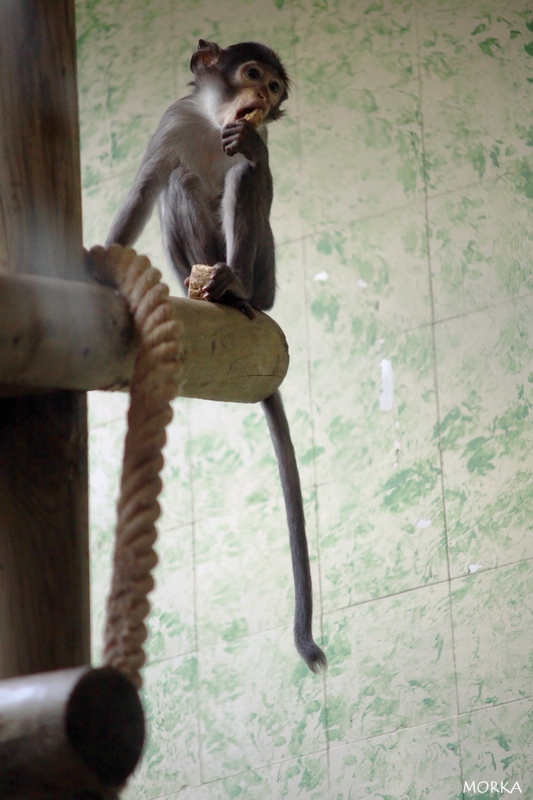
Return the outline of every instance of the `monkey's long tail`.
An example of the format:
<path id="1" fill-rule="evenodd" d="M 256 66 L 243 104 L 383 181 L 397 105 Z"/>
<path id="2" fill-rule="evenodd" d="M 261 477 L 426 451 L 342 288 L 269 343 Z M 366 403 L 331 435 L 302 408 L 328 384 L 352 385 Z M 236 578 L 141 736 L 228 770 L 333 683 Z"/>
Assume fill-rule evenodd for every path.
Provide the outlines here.
<path id="1" fill-rule="evenodd" d="M 312 633 L 312 588 L 302 495 L 297 463 L 287 420 L 280 393 L 276 392 L 261 402 L 266 417 L 277 458 L 285 503 L 289 532 L 295 591 L 295 613 L 294 636 L 297 650 L 312 672 L 317 672 L 327 667 L 327 661 L 324 653 L 314 641 Z"/>

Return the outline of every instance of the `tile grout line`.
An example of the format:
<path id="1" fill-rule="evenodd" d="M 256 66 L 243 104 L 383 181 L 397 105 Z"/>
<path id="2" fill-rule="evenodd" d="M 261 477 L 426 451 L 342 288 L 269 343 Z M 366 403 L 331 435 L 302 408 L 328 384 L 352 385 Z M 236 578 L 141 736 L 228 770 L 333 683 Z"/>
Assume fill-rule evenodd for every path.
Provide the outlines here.
<path id="1" fill-rule="evenodd" d="M 200 659 L 199 636 L 198 628 L 199 624 L 198 599 L 197 554 L 194 485 L 192 463 L 191 442 L 192 438 L 191 434 L 190 401 L 187 401 L 187 430 L 186 455 L 189 471 L 191 511 L 191 537 L 192 559 L 193 597 L 194 619 L 194 633 L 195 649 L 190 652 L 196 654 L 197 659 L 196 680 L 196 725 L 198 740 L 198 760 L 201 784 L 204 778 L 202 745 L 201 724 L 200 675 Z"/>
<path id="2" fill-rule="evenodd" d="M 441 717 L 422 723 L 400 727 L 359 739 L 355 739 L 331 745 L 330 750 L 339 750 L 367 742 L 371 743 L 388 736 L 394 736 L 409 731 L 415 731 L 445 722 L 453 723 L 474 714 L 478 714 L 502 707 L 533 701 L 533 694 L 518 699 L 508 701 L 484 708 L 472 709 L 451 716 Z M 279 759 L 245 770 L 207 781 L 201 785 L 208 786 L 255 772 L 305 759 L 305 758 L 319 756 L 328 752 L 324 747 L 292 758 Z M 175 791 L 154 796 L 151 800 L 161 800 L 166 797 L 175 797 Z"/>
<path id="3" fill-rule="evenodd" d="M 318 486 L 315 451 L 316 440 L 315 435 L 313 393 L 309 315 L 309 300 L 307 282 L 307 240 L 305 236 L 301 238 L 302 268 L 304 298 L 304 319 L 307 350 L 307 378 L 310 408 L 311 438 L 313 453 L 313 473 L 314 513 L 315 521 L 318 579 L 318 587 L 320 602 L 320 629 L 322 640 L 324 635 L 322 576 L 320 550 L 320 522 L 318 510 Z M 324 707 L 324 723 L 327 781 L 327 796 L 331 798 L 330 753 L 330 744 L 328 732 L 328 699 L 326 673 L 322 674 L 322 687 Z M 299 99 L 299 93 L 295 95 L 298 151 L 298 184 L 301 191 L 303 174 L 302 153 L 301 110 Z M 293 37 L 293 55 L 295 76 L 298 76 L 298 38 L 296 32 L 297 24 L 295 8 L 291 6 L 291 21 Z M 300 222 L 302 218 L 301 211 L 302 198 L 300 190 L 299 202 Z"/>
<path id="4" fill-rule="evenodd" d="M 327 753 L 325 749 L 320 749 L 309 752 L 303 755 L 284 759 L 277 759 L 256 767 L 245 770 L 209 780 L 200 785 L 186 786 L 178 790 L 177 796 L 175 790 L 151 798 L 148 800 L 162 800 L 165 798 L 170 798 L 179 797 L 179 793 L 184 789 L 192 788 L 196 789 L 202 786 L 212 786 L 218 783 L 248 775 L 252 772 L 257 772 L 268 769 L 272 767 L 279 766 L 302 760 L 309 757 L 319 756 L 323 753 Z"/>
<path id="5" fill-rule="evenodd" d="M 197 543 L 196 539 L 197 527 L 195 508 L 195 500 L 191 444 L 192 439 L 191 428 L 190 400 L 188 399 L 186 409 L 187 427 L 186 454 L 189 476 L 191 511 L 191 539 L 192 561 L 193 598 L 194 620 L 194 637 L 195 649 L 191 652 L 196 654 L 196 676 L 195 683 L 196 705 L 196 728 L 198 739 L 198 760 L 200 785 L 204 785 L 204 768 L 203 741 L 201 727 L 200 664 L 199 629 L 198 590 L 197 557 Z M 174 48 L 173 55 L 174 64 L 173 75 L 173 92 L 176 97 L 178 90 L 180 69 L 177 48 Z M 179 21 L 179 9 L 174 7 L 172 17 L 173 24 Z M 175 34 L 175 29 L 172 30 L 172 39 Z M 176 23 L 176 29 L 180 26 Z"/>
<path id="6" fill-rule="evenodd" d="M 317 231 L 304 233 L 300 236 L 279 241 L 279 246 L 287 245 L 298 241 L 304 238 L 308 239 L 320 234 L 334 231 L 340 228 L 362 225 L 368 222 L 415 208 L 426 204 L 427 201 L 434 201 L 461 192 L 499 182 L 512 171 L 513 165 L 509 163 L 497 169 L 496 174 L 458 184 L 451 188 L 432 191 L 425 187 L 426 191 L 422 191 L 419 196 L 407 202 L 365 215 L 357 216 L 338 225 L 326 225 Z M 106 177 L 102 181 L 110 179 Z"/>
<path id="7" fill-rule="evenodd" d="M 456 710 L 455 721 L 458 740 L 459 760 L 459 766 L 462 780 L 464 775 L 463 750 L 459 722 L 459 695 L 457 657 L 455 637 L 451 574 L 449 536 L 444 478 L 444 469 L 441 432 L 441 412 L 435 312 L 435 297 L 433 281 L 430 235 L 429 208 L 428 169 L 425 136 L 423 88 L 420 35 L 419 14 L 417 9 L 416 18 L 417 64 L 419 91 L 420 125 L 423 171 L 423 176 L 427 256 L 428 276 L 430 295 L 431 317 L 431 330 L 434 365 L 435 400 L 437 419 L 439 461 L 440 467 L 440 479 L 446 553 L 449 616 L 449 622 L 454 672 L 455 706 Z"/>
<path id="8" fill-rule="evenodd" d="M 385 595 L 369 598 L 344 606 L 322 612 L 322 617 L 325 618 L 340 612 L 388 600 L 424 590 L 446 585 L 465 580 L 475 580 L 486 574 L 505 569 L 511 569 L 523 564 L 533 564 L 533 555 L 529 558 L 485 568 L 474 574 L 467 573 L 451 577 L 450 581 L 446 578 L 422 585 L 401 590 Z M 217 647 L 225 646 L 229 643 L 225 640 L 218 640 L 201 647 L 188 649 L 168 656 L 148 661 L 146 665 L 151 666 L 187 656 Z M 246 635 L 235 637 L 231 642 L 244 641 L 268 633 L 285 629 L 291 624 L 290 620 L 285 623 L 262 629 Z"/>
<path id="9" fill-rule="evenodd" d="M 171 15 L 171 36 L 170 36 L 173 52 L 173 96 L 176 100 L 178 91 L 180 70 L 178 54 L 178 50 L 175 45 L 177 38 L 177 30 L 179 27 L 179 5 L 176 5 L 176 7 L 172 8 Z"/>
<path id="10" fill-rule="evenodd" d="M 498 570 L 512 568 L 525 563 L 529 563 L 533 564 L 533 556 L 504 564 L 484 568 L 478 572 L 473 574 L 467 573 L 437 580 L 418 586 L 404 589 L 384 595 L 369 598 L 330 610 L 324 612 L 325 616 L 349 609 L 356 608 L 376 602 L 380 602 L 407 594 L 422 591 L 428 588 L 451 584 L 450 587 L 455 582 L 470 579 L 474 579 L 476 575 L 481 576 Z"/>
<path id="11" fill-rule="evenodd" d="M 327 225 L 317 231 L 305 233 L 289 239 L 275 240 L 278 247 L 298 242 L 304 239 L 311 239 L 319 233 L 335 231 L 338 227 L 346 227 L 360 225 L 373 220 L 414 208 L 425 203 L 425 196 L 422 192 L 420 196 L 408 202 L 393 206 L 389 208 L 366 215 L 356 217 L 341 224 L 341 226 Z M 444 189 L 433 192 L 427 191 L 427 199 L 433 201 L 460 192 L 498 182 L 512 171 L 512 167 L 510 163 L 497 169 L 496 174 L 459 184 L 449 189 Z M 125 176 L 129 174 L 133 175 L 138 169 L 138 164 L 132 164 L 102 177 L 89 186 L 82 187 L 84 191 L 89 191 L 114 180 Z M 176 79 L 176 95 L 178 89 Z"/>
<path id="12" fill-rule="evenodd" d="M 411 725 L 407 725 L 358 739 L 349 740 L 339 744 L 332 745 L 332 749 L 338 750 L 344 747 L 365 742 L 371 742 L 386 736 L 392 736 L 400 734 L 404 731 L 413 731 L 445 722 L 455 722 L 459 723 L 461 719 L 471 715 L 485 712 L 489 710 L 507 706 L 514 705 L 525 702 L 533 703 L 533 694 L 524 697 L 500 703 L 483 708 L 471 709 L 454 714 L 450 716 L 438 717 L 429 721 Z"/>
<path id="13" fill-rule="evenodd" d="M 435 295 L 433 283 L 430 241 L 430 232 L 428 198 L 427 181 L 427 165 L 425 141 L 425 131 L 423 115 L 422 82 L 420 59 L 420 47 L 418 25 L 418 15 L 417 18 L 417 59 L 419 92 L 420 126 L 424 189 L 424 203 L 428 277 L 431 317 L 430 325 L 432 336 L 433 364 L 436 414 L 439 433 L 438 441 L 441 478 L 441 489 L 444 517 L 444 527 L 446 542 L 447 571 L 448 575 L 447 582 L 451 581 L 451 577 L 446 509 L 444 493 L 442 453 L 440 430 L 441 417 L 437 360 L 436 333 L 435 329 L 437 322 L 435 318 Z"/>
<path id="14" fill-rule="evenodd" d="M 318 590 L 320 602 L 320 630 L 322 641 L 324 638 L 324 614 L 320 541 L 320 528 L 319 505 L 315 449 L 316 443 L 315 436 L 314 413 L 313 395 L 311 371 L 308 305 L 308 297 L 306 275 L 307 254 L 305 241 L 302 245 L 304 268 L 305 323 L 308 354 L 307 364 L 310 408 L 311 431 L 313 454 L 313 475 L 314 479 L 313 486 L 314 500 L 313 505 L 315 522 L 318 578 Z M 331 798 L 330 751 L 328 716 L 327 674 L 325 670 L 321 676 L 323 684 L 324 716 L 324 731 L 325 735 L 328 796 Z"/>
<path id="15" fill-rule="evenodd" d="M 463 312 L 436 320 L 435 322 L 435 326 L 443 324 L 466 317 L 510 304 L 515 304 L 531 298 L 533 296 L 533 292 L 528 291 L 524 294 L 518 294 L 510 297 L 504 300 L 497 301 Z"/>

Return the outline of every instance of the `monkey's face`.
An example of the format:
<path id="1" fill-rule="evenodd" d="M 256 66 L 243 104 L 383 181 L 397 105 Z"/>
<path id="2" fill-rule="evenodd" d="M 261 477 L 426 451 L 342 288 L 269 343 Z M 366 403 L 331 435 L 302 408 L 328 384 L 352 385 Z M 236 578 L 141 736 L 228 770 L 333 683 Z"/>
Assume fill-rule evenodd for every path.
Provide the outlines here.
<path id="1" fill-rule="evenodd" d="M 269 116 L 278 106 L 284 91 L 284 82 L 276 71 L 271 67 L 258 61 L 250 61 L 239 66 L 232 77 L 230 83 L 233 90 L 227 100 L 221 104 L 220 120 L 223 125 L 248 117 L 256 127 L 264 121 L 268 121 Z"/>

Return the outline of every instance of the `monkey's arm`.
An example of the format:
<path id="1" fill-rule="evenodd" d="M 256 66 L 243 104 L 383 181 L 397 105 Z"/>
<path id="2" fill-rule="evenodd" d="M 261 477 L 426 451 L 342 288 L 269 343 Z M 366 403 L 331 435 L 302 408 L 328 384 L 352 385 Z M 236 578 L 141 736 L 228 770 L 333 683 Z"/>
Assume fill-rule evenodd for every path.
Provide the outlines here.
<path id="1" fill-rule="evenodd" d="M 170 173 L 179 164 L 179 118 L 174 108 L 170 108 L 164 115 L 158 128 L 150 141 L 131 189 L 113 220 L 106 242 L 106 246 L 116 243 L 126 247 L 134 244 L 151 215 L 156 200 L 168 180 Z"/>
<path id="2" fill-rule="evenodd" d="M 228 292 L 238 298 L 249 300 L 254 307 L 263 307 L 254 302 L 255 270 L 258 254 L 273 248 L 269 224 L 269 217 L 273 194 L 272 181 L 268 159 L 268 151 L 265 143 L 250 123 L 244 119 L 225 126 L 222 132 L 222 145 L 227 155 L 232 156 L 240 152 L 248 161 L 236 165 L 228 172 L 222 204 L 222 221 L 226 244 L 226 265 L 219 265 L 206 289 L 207 298 L 214 300 L 221 298 L 224 293 Z"/>

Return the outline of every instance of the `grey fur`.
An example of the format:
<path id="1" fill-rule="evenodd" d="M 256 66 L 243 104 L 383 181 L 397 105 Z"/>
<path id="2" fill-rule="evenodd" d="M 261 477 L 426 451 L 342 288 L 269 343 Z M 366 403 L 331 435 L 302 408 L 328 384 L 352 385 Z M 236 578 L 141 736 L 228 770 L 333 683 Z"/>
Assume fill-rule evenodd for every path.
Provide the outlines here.
<path id="1" fill-rule="evenodd" d="M 215 299 L 237 305 L 253 316 L 251 309 L 268 310 L 273 306 L 276 288 L 274 242 L 269 220 L 273 190 L 264 125 L 256 133 L 249 124 L 229 124 L 222 129 L 216 118 L 219 106 L 239 90 L 229 84 L 222 70 L 208 64 L 197 68 L 194 92 L 172 105 L 165 113 L 149 144 L 132 187 L 112 223 L 106 244 L 134 245 L 158 200 L 163 240 L 168 257 L 183 283 L 196 263 L 222 266 L 231 280 L 231 289 Z M 312 590 L 302 497 L 297 465 L 289 429 L 280 394 L 277 392 L 262 402 L 277 457 L 288 519 L 295 589 L 295 642 L 298 651 L 313 672 L 326 667 L 326 657 L 312 637 Z M 227 156 L 222 146 L 221 136 L 231 137 L 235 128 L 236 155 Z M 280 118 L 279 102 L 266 120 Z M 218 54 L 217 45 L 203 42 L 202 48 Z M 245 43 L 244 52 L 248 54 L 251 45 L 256 43 Z"/>

